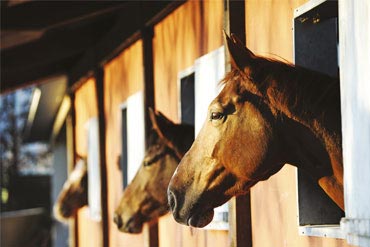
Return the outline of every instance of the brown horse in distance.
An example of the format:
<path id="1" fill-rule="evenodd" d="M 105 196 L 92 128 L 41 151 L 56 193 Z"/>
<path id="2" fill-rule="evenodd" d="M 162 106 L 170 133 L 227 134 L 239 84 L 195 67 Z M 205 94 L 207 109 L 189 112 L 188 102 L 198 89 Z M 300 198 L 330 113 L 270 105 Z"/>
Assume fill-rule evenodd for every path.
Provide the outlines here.
<path id="1" fill-rule="evenodd" d="M 341 141 L 341 126 L 339 81 L 335 78 L 299 67 L 255 55 L 243 45 L 236 37 L 226 37 L 228 47 L 232 60 L 232 71 L 227 74 L 224 80 L 224 88 L 209 106 L 207 120 L 190 149 L 183 158 L 170 182 L 168 192 L 169 202 L 174 218 L 180 223 L 195 227 L 204 227 L 213 219 L 213 208 L 221 205 L 234 196 L 247 193 L 252 186 L 276 173 L 287 163 L 307 172 L 340 208 L 344 209 L 343 194 L 343 171 Z"/>
<path id="2" fill-rule="evenodd" d="M 148 148 L 140 168 L 132 181 L 125 190 L 119 205 L 115 211 L 114 217 L 114 221 L 120 231 L 130 233 L 141 233 L 144 222 L 151 222 L 161 216 L 168 212 L 167 189 L 170 180 L 180 160 L 193 142 L 194 130 L 193 126 L 182 124 L 175 124 L 159 112 L 154 112 L 150 109 L 150 115 L 153 127 L 149 135 Z"/>
<path id="3" fill-rule="evenodd" d="M 87 205 L 87 195 L 88 191 L 87 180 L 87 166 L 86 159 L 79 157 L 74 169 L 64 184 L 62 189 L 55 203 L 53 211 L 56 218 L 60 221 L 65 221 L 72 217 L 76 214 L 78 209 L 86 205 Z"/>

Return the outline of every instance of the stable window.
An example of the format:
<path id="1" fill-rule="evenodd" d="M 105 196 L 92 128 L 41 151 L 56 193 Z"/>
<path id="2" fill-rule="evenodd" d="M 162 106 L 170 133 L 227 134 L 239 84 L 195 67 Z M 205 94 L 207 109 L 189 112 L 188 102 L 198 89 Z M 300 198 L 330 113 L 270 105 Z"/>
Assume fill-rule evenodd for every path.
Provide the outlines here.
<path id="1" fill-rule="evenodd" d="M 124 190 L 126 188 L 128 184 L 127 173 L 127 166 L 128 162 L 127 153 L 128 152 L 127 147 L 127 104 L 122 104 L 121 107 L 121 138 L 122 142 L 121 149 L 122 147 L 121 153 L 120 162 L 122 174 L 122 178 L 123 186 Z"/>
<path id="2" fill-rule="evenodd" d="M 121 125 L 122 143 L 121 157 L 120 162 L 123 178 L 123 188 L 126 188 L 127 186 L 132 180 L 136 174 L 140 166 L 145 154 L 144 112 L 144 107 L 143 92 L 141 91 L 130 96 L 125 103 L 121 104 L 121 111 L 122 121 Z"/>
<path id="3" fill-rule="evenodd" d="M 194 87 L 195 81 L 195 76 L 194 67 L 193 67 L 181 72 L 178 79 L 180 92 L 179 93 L 180 97 L 179 108 L 179 118 L 181 119 L 181 123 L 189 124 L 190 125 L 194 126 L 195 124 L 195 91 Z"/>
<path id="4" fill-rule="evenodd" d="M 306 3 L 294 11 L 294 56 L 295 64 L 317 71 L 325 73 L 331 76 L 339 77 L 338 58 L 338 5 L 337 1 L 332 1 L 317 0 Z M 340 219 L 344 216 L 344 213 L 309 176 L 302 171 L 297 170 L 298 190 L 299 232 L 303 235 L 328 237 L 339 238 L 344 238 L 339 226 Z"/>
<path id="5" fill-rule="evenodd" d="M 87 145 L 88 143 L 87 151 L 88 181 L 88 203 L 90 218 L 97 221 L 101 221 L 101 180 L 100 157 L 100 153 L 99 130 L 99 126 L 98 117 L 93 118 L 89 119 L 85 126 L 87 133 Z"/>
<path id="6" fill-rule="evenodd" d="M 178 80 L 178 85 L 180 98 L 179 107 L 179 117 L 182 123 L 194 125 L 195 129 L 195 136 L 198 134 L 203 125 L 206 120 L 208 107 L 212 100 L 217 96 L 221 89 L 220 81 L 223 79 L 225 72 L 224 47 L 218 49 L 197 59 L 193 66 L 179 73 Z M 213 221 L 204 228 L 206 229 L 219 230 L 229 230 L 228 219 L 228 203 L 227 203 L 215 209 Z"/>

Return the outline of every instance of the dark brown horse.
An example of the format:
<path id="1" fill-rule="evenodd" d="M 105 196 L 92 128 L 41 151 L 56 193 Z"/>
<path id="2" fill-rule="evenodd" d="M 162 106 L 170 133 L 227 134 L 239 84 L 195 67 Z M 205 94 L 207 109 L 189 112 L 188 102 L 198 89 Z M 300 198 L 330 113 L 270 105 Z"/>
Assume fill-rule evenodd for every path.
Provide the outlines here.
<path id="1" fill-rule="evenodd" d="M 64 184 L 62 189 L 55 203 L 54 208 L 54 214 L 57 219 L 61 221 L 65 221 L 76 214 L 78 209 L 86 205 L 87 205 L 87 196 L 88 192 L 87 179 L 87 166 L 86 159 L 79 157 L 74 169 Z"/>
<path id="2" fill-rule="evenodd" d="M 180 160 L 193 142 L 194 128 L 188 125 L 179 124 L 175 124 L 159 112 L 150 111 L 150 115 L 153 127 L 149 135 L 148 148 L 140 168 L 132 181 L 125 190 L 121 201 L 114 214 L 114 221 L 120 231 L 131 233 L 141 233 L 144 222 L 150 222 L 167 213 L 169 209 L 167 199 L 167 188 L 170 180 Z"/>
<path id="3" fill-rule="evenodd" d="M 236 37 L 227 38 L 228 48 L 232 58 L 232 71 L 225 76 L 223 90 L 209 105 L 207 120 L 192 146 L 183 158 L 171 180 L 168 191 L 169 201 L 174 218 L 180 223 L 196 227 L 204 227 L 212 220 L 214 208 L 223 204 L 233 196 L 247 193 L 252 186 L 261 180 L 265 180 L 277 172 L 287 163 L 307 171 L 338 206 L 344 209 L 343 196 L 343 175 L 341 140 L 340 97 L 339 84 L 337 79 L 299 67 L 254 55 L 251 51 L 244 47 Z"/>

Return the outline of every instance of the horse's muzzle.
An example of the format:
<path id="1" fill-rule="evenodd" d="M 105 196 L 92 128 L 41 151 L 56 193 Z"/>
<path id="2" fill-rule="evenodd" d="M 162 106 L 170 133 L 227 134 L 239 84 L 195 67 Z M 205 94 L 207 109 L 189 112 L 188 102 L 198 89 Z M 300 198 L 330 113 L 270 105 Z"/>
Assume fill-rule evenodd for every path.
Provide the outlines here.
<path id="1" fill-rule="evenodd" d="M 123 226 L 123 223 L 122 218 L 119 214 L 115 213 L 114 214 L 113 220 L 115 224 L 116 224 L 119 229 Z"/>
<path id="2" fill-rule="evenodd" d="M 184 193 L 179 193 L 178 191 L 168 188 L 168 198 L 169 206 L 171 209 L 174 219 L 179 223 L 190 226 L 195 227 L 203 227 L 207 225 L 212 219 L 214 214 L 213 208 L 206 205 L 201 206 L 200 204 L 195 201 L 191 203 L 184 204 L 185 200 Z"/>
<path id="3" fill-rule="evenodd" d="M 172 212 L 175 211 L 176 206 L 177 202 L 176 204 L 176 198 L 174 193 L 170 190 L 168 190 L 168 202 L 170 209 Z"/>
<path id="4" fill-rule="evenodd" d="M 183 196 L 182 196 L 174 190 L 170 190 L 172 189 L 170 187 L 167 192 L 168 196 L 168 203 L 171 211 L 175 220 L 180 223 L 183 224 L 187 225 L 187 219 L 183 218 L 185 217 L 180 217 L 180 213 L 181 205 L 183 201 Z"/>

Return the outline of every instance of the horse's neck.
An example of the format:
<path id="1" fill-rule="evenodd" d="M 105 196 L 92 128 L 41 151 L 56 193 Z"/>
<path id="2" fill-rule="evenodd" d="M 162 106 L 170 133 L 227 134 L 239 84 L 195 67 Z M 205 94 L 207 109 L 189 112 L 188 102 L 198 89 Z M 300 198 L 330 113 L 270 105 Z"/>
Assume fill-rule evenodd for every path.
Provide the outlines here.
<path id="1" fill-rule="evenodd" d="M 312 178 L 316 180 L 321 187 L 329 196 L 332 200 L 336 202 L 339 207 L 344 211 L 343 190 L 343 165 L 341 147 L 337 140 L 336 136 L 322 129 L 323 134 L 320 135 L 298 122 L 288 118 L 284 119 L 282 137 L 285 138 L 285 143 L 283 153 L 286 153 L 286 163 L 294 165 L 301 169 L 306 171 Z"/>
<path id="2" fill-rule="evenodd" d="M 296 121 L 287 117 L 283 117 L 281 132 L 281 136 L 284 140 L 285 143 L 283 152 L 285 155 L 284 160 L 288 163 L 304 170 L 310 174 L 315 179 L 330 175 L 339 170 L 342 164 L 341 149 L 334 142 L 329 133 L 326 134 L 323 138 L 311 129 Z"/>
<path id="3" fill-rule="evenodd" d="M 263 92 L 267 97 L 271 105 L 289 117 L 293 118 L 306 125 L 314 125 L 313 121 L 317 121 L 327 129 L 331 129 L 340 126 L 340 98 L 339 81 L 331 77 L 301 68 L 288 67 L 280 73 L 272 74 L 264 84 L 265 86 Z"/>
<path id="4" fill-rule="evenodd" d="M 266 97 L 273 111 L 277 114 L 277 118 L 284 118 L 282 128 L 286 130 L 287 145 L 296 150 L 296 154 L 292 162 L 298 162 L 303 163 L 305 168 L 311 171 L 313 170 L 319 174 L 324 173 L 328 170 L 336 169 L 342 166 L 341 145 L 341 134 L 340 97 L 339 84 L 338 80 L 322 74 L 307 70 L 303 68 L 297 68 L 276 62 L 274 71 L 264 82 L 260 88 L 262 92 Z"/>

